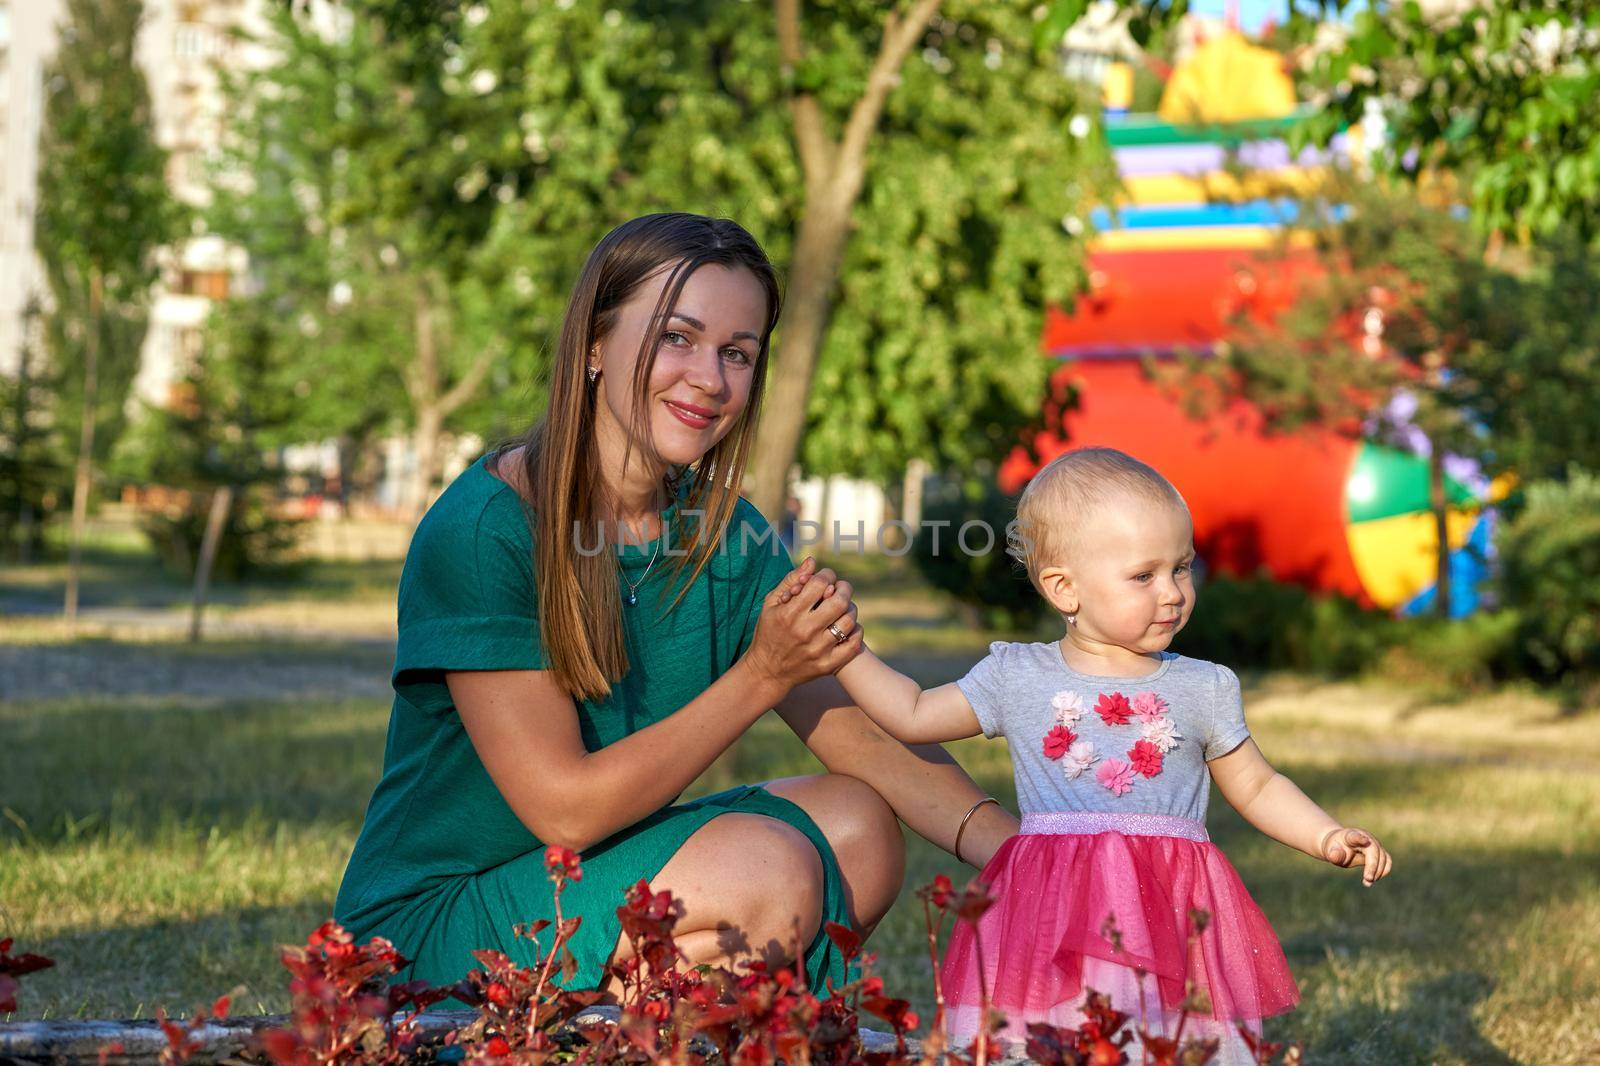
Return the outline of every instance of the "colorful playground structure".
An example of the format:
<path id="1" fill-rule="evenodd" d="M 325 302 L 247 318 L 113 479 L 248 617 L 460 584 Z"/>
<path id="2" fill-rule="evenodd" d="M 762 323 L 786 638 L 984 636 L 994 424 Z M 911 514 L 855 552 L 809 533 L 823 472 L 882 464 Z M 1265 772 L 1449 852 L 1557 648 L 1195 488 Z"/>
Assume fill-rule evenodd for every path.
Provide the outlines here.
<path id="1" fill-rule="evenodd" d="M 1280 240 L 1295 203 L 1273 192 L 1306 186 L 1351 151 L 1359 131 L 1335 141 L 1328 151 L 1292 154 L 1282 137 L 1294 114 L 1238 115 L 1227 125 L 1176 124 L 1158 116 L 1108 117 L 1108 133 L 1127 194 L 1124 203 L 1093 218 L 1098 235 L 1090 249 L 1090 289 L 1070 313 L 1050 311 L 1041 344 L 1058 361 L 1042 432 L 1002 463 L 1001 488 L 1016 492 L 1042 462 L 1070 447 L 1099 443 L 1120 448 L 1161 468 L 1185 495 L 1194 514 L 1198 550 L 1210 569 L 1240 576 L 1260 573 L 1405 614 L 1425 612 L 1433 603 L 1438 547 L 1424 440 L 1399 448 L 1323 429 L 1269 435 L 1251 405 L 1234 401 L 1223 414 L 1198 422 L 1144 372 L 1143 359 L 1211 349 L 1240 312 L 1265 317 L 1285 308 L 1316 265 L 1310 254 Z M 1490 535 L 1489 485 L 1472 464 L 1446 459 L 1452 614 L 1475 610 L 1486 569 Z M 1167 84 L 1182 91 L 1175 107 L 1189 114 L 1206 84 L 1179 67 Z M 1278 86 L 1256 94 L 1278 110 L 1293 97 Z M 1060 400 L 1074 388 L 1078 404 L 1068 411 Z M 1235 54 L 1242 42 L 1223 37 Z"/>

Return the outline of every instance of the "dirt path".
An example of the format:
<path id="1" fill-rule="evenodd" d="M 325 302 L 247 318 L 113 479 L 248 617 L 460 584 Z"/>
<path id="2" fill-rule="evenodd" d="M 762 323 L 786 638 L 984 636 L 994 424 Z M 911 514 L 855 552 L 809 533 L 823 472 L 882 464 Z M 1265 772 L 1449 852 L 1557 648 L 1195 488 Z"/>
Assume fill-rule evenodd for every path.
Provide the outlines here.
<path id="1" fill-rule="evenodd" d="M 180 698 L 204 701 L 288 701 L 386 697 L 390 692 L 388 674 L 393 652 L 392 641 L 321 641 L 315 644 L 229 640 L 195 646 L 171 642 L 152 642 L 148 638 L 139 642 L 83 641 L 70 644 L 0 643 L 0 703 L 65 699 L 123 699 Z"/>

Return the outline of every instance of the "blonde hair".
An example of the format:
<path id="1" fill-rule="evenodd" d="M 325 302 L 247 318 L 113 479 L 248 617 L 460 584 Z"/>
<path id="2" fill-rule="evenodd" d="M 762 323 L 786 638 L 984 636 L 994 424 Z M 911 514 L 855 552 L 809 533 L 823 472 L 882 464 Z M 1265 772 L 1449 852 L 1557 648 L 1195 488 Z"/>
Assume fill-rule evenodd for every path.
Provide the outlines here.
<path id="1" fill-rule="evenodd" d="M 1042 467 L 1026 485 L 1018 504 L 1017 518 L 1007 532 L 1007 552 L 1024 565 L 1031 583 L 1043 594 L 1038 577 L 1042 570 L 1069 560 L 1098 509 L 1130 496 L 1153 503 L 1172 505 L 1187 511 L 1187 504 L 1174 486 L 1153 467 L 1117 449 L 1106 447 L 1085 447 L 1065 452 Z"/>

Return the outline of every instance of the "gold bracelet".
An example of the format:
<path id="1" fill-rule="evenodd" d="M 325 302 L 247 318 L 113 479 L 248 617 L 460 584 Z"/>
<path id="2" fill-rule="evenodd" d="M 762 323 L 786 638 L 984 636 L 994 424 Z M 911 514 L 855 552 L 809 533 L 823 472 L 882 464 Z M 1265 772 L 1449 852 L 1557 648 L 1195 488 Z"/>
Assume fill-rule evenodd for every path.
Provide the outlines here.
<path id="1" fill-rule="evenodd" d="M 960 822 L 953 847 L 953 853 L 958 860 L 965 862 L 961 855 L 960 848 L 961 840 L 969 821 L 979 808 L 986 804 L 993 803 L 998 805 L 998 801 L 993 797 L 984 797 L 972 806 Z"/>

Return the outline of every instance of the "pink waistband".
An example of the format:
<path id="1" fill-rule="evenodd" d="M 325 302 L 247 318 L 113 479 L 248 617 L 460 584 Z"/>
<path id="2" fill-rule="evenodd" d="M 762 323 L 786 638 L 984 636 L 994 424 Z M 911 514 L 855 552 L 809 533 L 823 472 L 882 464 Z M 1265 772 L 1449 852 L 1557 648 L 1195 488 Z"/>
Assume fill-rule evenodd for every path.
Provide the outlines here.
<path id="1" fill-rule="evenodd" d="M 1199 842 L 1209 842 L 1209 836 L 1203 823 L 1183 817 L 1147 813 L 1087 812 L 1055 811 L 1023 814 L 1021 820 L 1021 834 L 1075 834 L 1084 835 L 1108 832 L 1114 832 L 1126 835 L 1174 837 Z"/>

